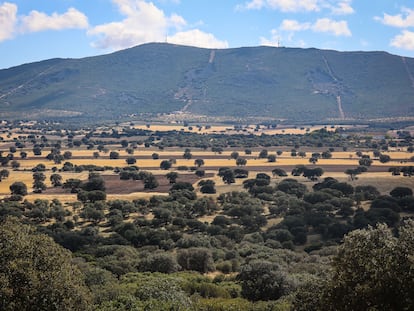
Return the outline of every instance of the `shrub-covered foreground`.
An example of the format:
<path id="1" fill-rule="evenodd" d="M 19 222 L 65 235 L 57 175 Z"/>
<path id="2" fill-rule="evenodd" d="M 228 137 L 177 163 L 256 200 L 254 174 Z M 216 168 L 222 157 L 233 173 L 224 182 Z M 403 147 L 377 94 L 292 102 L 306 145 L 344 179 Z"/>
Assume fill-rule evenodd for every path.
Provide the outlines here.
<path id="1" fill-rule="evenodd" d="M 410 188 L 397 187 L 387 195 L 382 195 L 372 186 L 353 186 L 330 177 L 312 183 L 312 189 L 294 178 L 274 179 L 263 172 L 243 183 L 244 191 L 224 193 L 216 197 L 206 196 L 198 197 L 192 184 L 181 182 L 173 184 L 168 195 L 130 201 L 122 200 L 106 200 L 106 196 L 96 196 L 97 192 L 104 193 L 105 183 L 97 173 L 91 173 L 79 193 L 78 200 L 68 208 L 56 199 L 51 201 L 39 199 L 31 202 L 13 195 L 0 202 L 0 303 L 3 310 L 190 310 L 339 310 L 367 310 L 408 310 L 413 308 L 413 290 L 414 222 L 410 219 L 414 210 L 414 198 Z"/>
<path id="2" fill-rule="evenodd" d="M 295 256 L 289 251 L 282 253 L 271 262 L 263 259 L 253 259 L 242 267 L 236 276 L 217 275 L 214 279 L 194 272 L 157 273 L 143 272 L 129 272 L 117 278 L 111 272 L 79 258 L 71 258 L 70 253 L 43 234 L 36 233 L 33 227 L 21 224 L 14 218 L 8 218 L 0 224 L 0 304 L 2 310 L 169 310 L 366 310 L 410 310 L 414 305 L 414 221 L 407 221 L 398 231 L 396 235 L 385 225 L 354 231 L 348 234 L 333 257 L 330 274 L 318 271 L 316 255 L 286 259 Z M 294 265 L 296 272 L 287 273 L 286 267 L 275 264 L 275 259 L 285 264 L 290 260 L 301 262 L 300 266 Z M 128 258 L 127 248 L 117 255 Z"/>

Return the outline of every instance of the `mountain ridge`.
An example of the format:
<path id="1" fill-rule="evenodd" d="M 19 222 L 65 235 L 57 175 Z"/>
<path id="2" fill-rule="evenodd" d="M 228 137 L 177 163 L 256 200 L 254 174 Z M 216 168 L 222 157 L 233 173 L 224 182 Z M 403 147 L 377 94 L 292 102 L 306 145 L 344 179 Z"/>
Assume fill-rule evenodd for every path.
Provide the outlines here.
<path id="1" fill-rule="evenodd" d="M 185 113 L 218 117 L 229 116 L 239 118 L 258 117 L 299 121 L 348 120 L 365 120 L 374 118 L 414 116 L 414 59 L 379 51 L 367 52 L 342 52 L 327 50 L 260 46 L 224 49 L 208 49 L 160 43 L 149 43 L 109 54 L 75 59 L 56 58 L 0 70 L 0 118 L 74 118 L 78 117 L 103 120 L 124 118 L 129 115 L 147 115 Z"/>

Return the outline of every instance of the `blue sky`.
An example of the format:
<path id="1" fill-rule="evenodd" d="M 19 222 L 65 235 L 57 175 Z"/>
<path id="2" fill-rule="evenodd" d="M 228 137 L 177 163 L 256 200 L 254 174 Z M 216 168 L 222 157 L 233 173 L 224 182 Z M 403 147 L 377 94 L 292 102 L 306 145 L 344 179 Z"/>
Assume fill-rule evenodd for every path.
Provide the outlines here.
<path id="1" fill-rule="evenodd" d="M 149 42 L 166 42 L 210 48 L 231 48 L 245 46 L 272 45 L 276 46 L 330 49 L 345 51 L 386 51 L 393 54 L 414 57 L 414 1 L 370 0 L 156 0 L 150 1 L 132 0 L 11 0 L 0 2 L 0 68 L 6 68 L 25 63 L 58 57 L 65 58 L 76 58 L 103 54 Z"/>

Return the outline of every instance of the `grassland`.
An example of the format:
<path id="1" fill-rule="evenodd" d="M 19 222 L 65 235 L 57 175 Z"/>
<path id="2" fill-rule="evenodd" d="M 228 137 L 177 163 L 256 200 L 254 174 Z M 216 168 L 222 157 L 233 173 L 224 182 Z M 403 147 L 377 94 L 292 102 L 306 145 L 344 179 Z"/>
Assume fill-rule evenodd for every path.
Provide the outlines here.
<path id="1" fill-rule="evenodd" d="M 359 176 L 357 180 L 351 181 L 344 171 L 349 168 L 356 168 L 360 163 L 355 149 L 344 151 L 331 151 L 332 157 L 327 159 L 320 158 L 315 165 L 308 162 L 313 152 L 322 153 L 326 148 L 301 147 L 297 150 L 307 153 L 302 157 L 291 155 L 291 147 L 283 146 L 251 149 L 251 153 L 246 154 L 245 148 L 225 148 L 220 152 L 196 148 L 191 149 L 191 159 L 183 159 L 184 148 L 172 147 L 160 149 L 154 146 L 146 147 L 142 144 L 128 150 L 120 146 L 121 138 L 104 138 L 105 150 L 97 152 L 97 148 L 88 148 L 84 145 L 69 147 L 62 145 L 60 153 L 70 152 L 71 156 L 59 163 L 46 159 L 46 155 L 53 149 L 53 142 L 65 141 L 67 137 L 61 131 L 53 130 L 46 131 L 36 126 L 36 122 L 26 122 L 17 127 L 2 131 L 0 135 L 0 150 L 4 154 L 19 141 L 25 141 L 25 147 L 17 149 L 12 158 L 19 163 L 19 168 L 12 170 L 9 166 L 10 176 L 0 181 L 0 196 L 5 197 L 10 194 L 10 185 L 20 180 L 28 186 L 29 194 L 26 198 L 30 200 L 38 198 L 57 198 L 64 202 L 76 201 L 76 195 L 52 187 L 50 177 L 54 171 L 62 176 L 62 181 L 72 178 L 83 180 L 88 179 L 88 172 L 72 172 L 62 171 L 63 164 L 68 161 L 75 166 L 92 165 L 108 168 L 101 174 L 111 180 L 111 185 L 118 189 L 119 185 L 128 185 L 122 182 L 114 183 L 115 169 L 127 166 L 126 159 L 132 157 L 136 159 L 135 165 L 142 170 L 149 171 L 161 179 L 169 172 L 160 169 L 161 161 L 174 159 L 174 163 L 169 171 L 178 171 L 181 181 L 192 180 L 196 189 L 200 178 L 194 179 L 195 159 L 203 159 L 204 163 L 200 169 L 204 170 L 209 178 L 215 181 L 218 193 L 244 189 L 242 185 L 243 179 L 238 179 L 231 185 L 225 184 L 217 174 L 219 168 L 224 167 L 237 168 L 236 161 L 231 155 L 236 152 L 247 161 L 246 165 L 238 167 L 249 171 L 249 178 L 254 178 L 259 171 L 271 175 L 274 168 L 283 168 L 288 174 L 296 165 L 304 165 L 310 167 L 321 167 L 324 171 L 323 177 L 330 176 L 355 185 L 370 184 L 375 186 L 383 193 L 387 193 L 397 185 L 412 187 L 412 182 L 410 178 L 399 176 L 392 176 L 388 172 L 388 168 L 409 165 L 412 154 L 406 151 L 406 147 L 390 148 L 382 153 L 390 156 L 392 160 L 385 164 L 377 160 L 371 150 L 364 150 L 364 154 L 370 156 L 373 161 L 367 172 Z M 288 135 L 305 134 L 322 128 L 328 131 L 334 131 L 339 128 L 359 128 L 363 130 L 364 126 L 328 125 L 306 126 L 280 126 L 272 127 L 260 125 L 247 125 L 242 127 L 214 124 L 207 126 L 184 126 L 180 124 L 155 124 L 135 124 L 132 128 L 160 132 L 191 132 L 203 135 L 220 133 L 229 135 L 242 133 L 247 134 L 264 135 L 283 134 Z M 123 198 L 128 200 L 142 197 L 147 198 L 155 194 L 167 194 L 168 184 L 163 186 L 161 191 L 154 190 L 150 192 L 142 190 L 137 190 L 137 186 L 129 184 L 130 189 L 123 189 L 117 195 L 114 189 L 108 191 L 108 199 Z M 46 169 L 45 173 L 47 190 L 39 194 L 32 193 L 33 174 L 32 169 L 39 164 L 43 164 Z M 49 145 L 44 147 L 41 155 L 35 156 L 32 150 L 34 144 L 29 141 L 30 136 L 37 140 L 46 139 Z M 259 158 L 259 154 L 263 149 L 267 150 L 269 155 L 276 155 L 276 162 L 269 162 L 267 158 Z M 82 140 L 88 131 L 82 130 L 74 133 L 73 140 Z M 314 183 L 302 177 L 294 177 L 311 187 Z M 95 129 L 98 134 L 111 130 L 111 126 Z M 110 159 L 110 154 L 113 150 L 119 154 L 119 159 Z M 128 142 L 147 137 L 127 137 Z M 280 181 L 281 177 L 272 177 L 273 184 Z M 112 128 L 122 132 L 122 124 Z M 19 156 L 22 151 L 28 154 L 24 159 Z M 177 170 L 186 166 L 188 170 Z M 23 127 L 31 128 L 24 132 Z M 282 150 L 281 156 L 276 154 Z M 157 159 L 152 157 L 157 153 Z"/>
<path id="2" fill-rule="evenodd" d="M 0 195 L 7 196 L 10 192 L 9 186 L 16 181 L 24 182 L 28 187 L 30 193 L 33 181 L 32 168 L 39 164 L 44 164 L 46 168 L 45 174 L 46 178 L 45 182 L 48 188 L 52 188 L 50 181 L 50 176 L 54 167 L 60 169 L 64 162 L 68 161 L 77 166 L 90 164 L 115 168 L 127 166 L 125 159 L 132 156 L 137 159 L 136 165 L 142 170 L 149 171 L 159 176 L 164 175 L 169 171 L 160 170 L 160 163 L 166 159 L 177 159 L 170 171 L 177 171 L 184 181 L 186 176 L 191 175 L 195 173 L 178 171 L 177 167 L 194 167 L 194 159 L 200 158 L 204 160 L 204 165 L 200 168 L 215 176 L 211 178 L 216 182 L 218 193 L 242 189 L 243 179 L 236 179 L 236 183 L 229 185 L 225 184 L 217 174 L 218 167 L 237 167 L 235 159 L 231 158 L 231 153 L 235 151 L 239 152 L 240 156 L 247 159 L 247 164 L 243 168 L 249 171 L 249 178 L 254 178 L 259 171 L 271 175 L 271 171 L 276 167 L 284 169 L 289 173 L 292 168 L 297 165 L 303 165 L 324 168 L 324 176 L 330 176 L 342 181 L 350 182 L 353 186 L 367 184 L 376 186 L 381 192 L 386 193 L 398 185 L 412 187 L 412 182 L 410 178 L 399 176 L 392 176 L 387 171 L 390 166 L 402 166 L 402 162 L 409 161 L 410 153 L 400 151 L 388 152 L 392 159 L 398 159 L 387 163 L 381 163 L 376 159 L 367 172 L 361 175 L 358 180 L 350 181 L 349 177 L 344 173 L 345 169 L 357 167 L 359 159 L 354 152 L 333 152 L 331 159 L 321 159 L 315 164 L 309 164 L 310 151 L 304 158 L 291 156 L 289 151 L 285 150 L 282 155 L 277 157 L 276 162 L 272 163 L 265 159 L 258 158 L 259 150 L 255 150 L 249 155 L 245 155 L 243 150 L 227 150 L 219 154 L 211 151 L 197 150 L 192 150 L 192 159 L 182 159 L 183 151 L 172 148 L 164 150 L 158 150 L 154 148 L 139 148 L 131 155 L 119 147 L 113 149 L 120 153 L 120 159 L 109 159 L 109 153 L 101 152 L 99 158 L 93 158 L 93 150 L 88 150 L 81 148 L 62 149 L 62 153 L 69 150 L 72 154 L 72 158 L 57 164 L 44 158 L 47 150 L 40 156 L 30 155 L 31 151 L 26 149 L 29 155 L 27 159 L 15 158 L 21 164 L 18 169 L 10 172 L 10 176 L 0 183 Z M 32 200 L 39 198 L 51 199 L 56 198 L 64 202 L 71 202 L 76 200 L 76 195 L 68 193 L 52 193 L 48 189 L 44 194 L 30 194 L 25 198 Z M 135 192 L 115 194 L 108 195 L 108 199 L 121 198 L 128 199 L 147 198 L 152 195 L 166 193 L 149 192 L 145 191 Z M 58 171 L 64 181 L 71 178 L 86 180 L 89 173 L 85 171 L 81 173 Z M 302 177 L 294 177 L 311 187 L 314 183 Z M 106 176 L 116 175 L 111 169 L 101 173 Z M 152 159 L 152 153 L 158 153 L 160 159 Z M 276 154 L 275 148 L 269 148 L 269 154 Z M 273 178 L 273 183 L 280 182 L 280 177 Z M 196 188 L 198 180 L 193 184 Z"/>

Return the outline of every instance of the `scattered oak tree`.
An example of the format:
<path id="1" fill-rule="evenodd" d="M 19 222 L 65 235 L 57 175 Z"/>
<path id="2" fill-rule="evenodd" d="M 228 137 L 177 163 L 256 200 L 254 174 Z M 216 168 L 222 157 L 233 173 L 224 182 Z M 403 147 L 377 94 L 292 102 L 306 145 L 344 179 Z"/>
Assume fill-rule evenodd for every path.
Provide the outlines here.
<path id="1" fill-rule="evenodd" d="M 16 219 L 7 219 L 0 224 L 0 309 L 5 311 L 20 310 L 88 310 L 90 303 L 89 291 L 84 283 L 82 273 L 71 263 L 71 253 L 58 245 L 48 236 L 36 233 L 33 227 L 20 224 Z"/>

